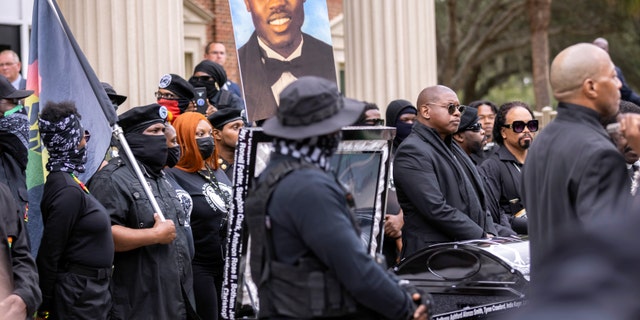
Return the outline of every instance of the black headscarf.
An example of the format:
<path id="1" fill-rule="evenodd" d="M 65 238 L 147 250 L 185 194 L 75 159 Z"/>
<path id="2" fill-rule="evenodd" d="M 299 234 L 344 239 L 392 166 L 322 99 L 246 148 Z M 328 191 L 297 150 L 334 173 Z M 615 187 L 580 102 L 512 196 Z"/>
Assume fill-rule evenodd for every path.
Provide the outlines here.
<path id="1" fill-rule="evenodd" d="M 40 133 L 44 145 L 47 149 L 49 153 L 49 159 L 46 167 L 49 172 L 60 171 L 73 173 L 74 171 L 79 172 L 84 172 L 87 158 L 86 153 L 86 148 L 76 149 L 84 135 L 84 130 L 81 125 L 79 117 L 74 113 L 56 122 L 50 122 L 41 118 L 38 120 Z"/>
<path id="2" fill-rule="evenodd" d="M 204 60 L 198 64 L 194 69 L 194 73 L 197 72 L 203 72 L 213 77 L 215 82 L 218 86 L 219 89 L 225 84 L 227 80 L 227 76 L 225 71 L 223 67 L 219 64 L 209 60 Z"/>

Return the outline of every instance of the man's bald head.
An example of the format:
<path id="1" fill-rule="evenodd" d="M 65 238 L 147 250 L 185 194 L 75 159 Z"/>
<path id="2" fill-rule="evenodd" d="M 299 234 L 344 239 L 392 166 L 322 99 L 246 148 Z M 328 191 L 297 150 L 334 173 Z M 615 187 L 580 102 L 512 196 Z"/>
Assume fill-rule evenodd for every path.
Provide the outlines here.
<path id="1" fill-rule="evenodd" d="M 437 103 L 443 95 L 447 94 L 456 93 L 451 89 L 442 85 L 437 85 L 435 86 L 427 87 L 421 91 L 418 97 L 417 103 L 416 105 L 419 109 L 421 105 L 433 103 Z"/>
<path id="2" fill-rule="evenodd" d="M 575 96 L 580 94 L 581 88 L 585 80 L 596 77 L 605 68 L 609 67 L 612 63 L 607 53 L 595 45 L 586 43 L 580 43 L 569 47 L 560 52 L 554 59 L 551 65 L 550 78 L 551 87 L 555 98 L 560 101 L 564 101 Z"/>
<path id="3" fill-rule="evenodd" d="M 617 76 L 616 69 L 607 52 L 592 44 L 581 43 L 569 47 L 560 52 L 552 62 L 550 76 L 550 81 L 554 96 L 560 102 L 576 104 L 595 110 L 603 117 L 617 112 L 620 96 L 621 83 Z"/>
<path id="4" fill-rule="evenodd" d="M 453 113 L 449 113 L 449 105 L 459 106 L 459 101 L 455 92 L 446 86 L 438 85 L 425 88 L 419 95 L 416 104 L 418 111 L 416 120 L 422 124 L 429 127 L 434 128 L 443 139 L 448 135 L 452 134 L 457 131 L 459 125 L 461 113 L 457 108 Z"/>
<path id="5" fill-rule="evenodd" d="M 605 38 L 599 37 L 600 38 L 596 38 L 592 43 L 602 49 L 608 52 L 608 42 Z"/>

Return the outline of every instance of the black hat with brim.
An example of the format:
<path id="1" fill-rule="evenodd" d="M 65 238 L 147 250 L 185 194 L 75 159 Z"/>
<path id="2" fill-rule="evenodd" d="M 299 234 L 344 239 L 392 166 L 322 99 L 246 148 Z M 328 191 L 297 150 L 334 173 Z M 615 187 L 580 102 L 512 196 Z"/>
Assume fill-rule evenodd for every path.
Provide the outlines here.
<path id="1" fill-rule="evenodd" d="M 119 106 L 120 105 L 127 99 L 127 96 L 119 95 L 116 92 L 110 84 L 105 82 L 100 82 L 103 87 L 109 98 Z"/>
<path id="2" fill-rule="evenodd" d="M 5 76 L 0 76 L 0 99 L 22 99 L 27 97 L 33 94 L 35 92 L 32 90 L 19 90 L 15 89 L 9 80 Z"/>
<path id="3" fill-rule="evenodd" d="M 330 134 L 355 123 L 364 111 L 365 103 L 357 100 L 341 97 L 335 83 L 323 78 L 312 76 L 300 78 L 285 88 L 280 94 L 280 105 L 276 116 L 269 119 L 263 124 L 263 129 L 266 134 L 276 137 L 294 140 L 299 140 L 315 136 Z"/>

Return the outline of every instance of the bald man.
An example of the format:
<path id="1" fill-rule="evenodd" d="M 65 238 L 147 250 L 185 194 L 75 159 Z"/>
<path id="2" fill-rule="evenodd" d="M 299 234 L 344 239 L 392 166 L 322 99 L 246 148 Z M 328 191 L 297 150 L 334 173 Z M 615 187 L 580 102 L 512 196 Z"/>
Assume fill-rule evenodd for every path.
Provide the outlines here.
<path id="1" fill-rule="evenodd" d="M 621 82 L 621 89 L 620 87 L 621 99 L 623 100 L 632 102 L 640 106 L 640 96 L 633 91 L 627 84 L 624 76 L 621 69 L 615 65 L 615 69 L 618 77 Z M 604 38 L 600 37 L 595 39 L 592 43 L 595 45 L 608 52 L 609 48 L 608 41 Z"/>
<path id="2" fill-rule="evenodd" d="M 592 223 L 599 217 L 624 212 L 630 196 L 629 191 L 630 185 L 623 156 L 616 149 L 605 130 L 599 122 L 599 118 L 614 115 L 618 110 L 621 85 L 612 62 L 607 52 L 592 44 L 581 43 L 566 48 L 557 55 L 551 64 L 550 81 L 554 96 L 559 101 L 557 118 L 542 130 L 532 144 L 522 171 L 522 197 L 528 214 L 531 264 L 531 278 L 534 284 L 539 270 L 543 265 L 543 256 L 559 244 L 559 240 L 569 229 L 598 227 Z"/>
<path id="3" fill-rule="evenodd" d="M 474 165 L 464 151 L 452 140 L 452 136 L 458 129 L 464 107 L 460 105 L 459 100 L 455 92 L 444 86 L 433 86 L 424 89 L 418 96 L 416 121 L 409 135 L 398 148 L 394 162 L 394 179 L 398 200 L 404 213 L 404 225 L 402 229 L 403 245 L 402 258 L 407 257 L 420 249 L 433 244 L 455 241 L 486 238 L 497 234 L 493 222 L 486 209 L 485 196 L 482 182 Z"/>

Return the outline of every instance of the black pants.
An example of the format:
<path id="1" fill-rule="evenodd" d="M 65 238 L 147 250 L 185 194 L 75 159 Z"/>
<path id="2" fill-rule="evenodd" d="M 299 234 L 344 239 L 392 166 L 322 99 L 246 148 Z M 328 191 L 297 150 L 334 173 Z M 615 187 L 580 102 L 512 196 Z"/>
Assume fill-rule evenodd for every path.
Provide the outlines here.
<path id="1" fill-rule="evenodd" d="M 222 265 L 213 267 L 211 266 L 205 266 L 197 264 L 192 264 L 193 274 L 193 284 L 196 306 L 196 310 L 201 319 L 208 319 L 215 320 L 219 319 L 220 312 L 221 298 L 222 275 L 224 266 Z"/>
<path id="2" fill-rule="evenodd" d="M 84 276 L 69 272 L 58 274 L 53 301 L 54 305 L 50 319 L 59 319 L 63 320 L 72 319 L 109 319 L 109 314 L 111 307 L 111 297 L 109 289 L 109 277 L 107 276 L 100 278 Z"/>

